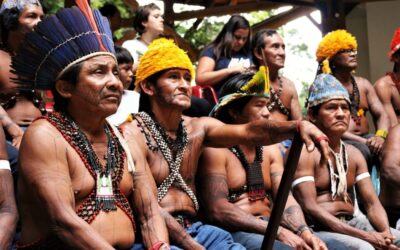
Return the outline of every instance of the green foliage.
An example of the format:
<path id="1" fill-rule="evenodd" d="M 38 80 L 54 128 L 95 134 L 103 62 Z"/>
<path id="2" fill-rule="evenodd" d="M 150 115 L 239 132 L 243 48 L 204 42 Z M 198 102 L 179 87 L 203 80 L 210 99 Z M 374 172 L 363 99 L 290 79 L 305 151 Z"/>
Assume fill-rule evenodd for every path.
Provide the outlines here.
<path id="1" fill-rule="evenodd" d="M 308 97 L 308 94 L 309 84 L 305 82 L 302 82 L 302 89 L 299 96 L 299 101 L 302 112 L 303 117 L 305 117 L 307 113 L 307 109 L 305 108 L 305 104 Z"/>

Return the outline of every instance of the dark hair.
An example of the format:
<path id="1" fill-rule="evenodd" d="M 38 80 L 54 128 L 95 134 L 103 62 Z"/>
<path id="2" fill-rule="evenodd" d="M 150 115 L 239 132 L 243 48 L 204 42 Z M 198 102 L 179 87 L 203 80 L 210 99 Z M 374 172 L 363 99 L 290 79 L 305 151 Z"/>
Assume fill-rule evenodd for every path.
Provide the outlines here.
<path id="1" fill-rule="evenodd" d="M 83 61 L 78 63 L 77 63 L 72 66 L 65 72 L 59 78 L 59 80 L 63 80 L 69 83 L 73 86 L 77 86 L 76 85 L 78 81 L 79 75 L 81 71 L 83 63 Z M 59 94 L 54 85 L 54 88 L 51 90 L 53 95 L 54 101 L 54 110 L 57 111 L 65 111 L 69 100 L 63 97 Z"/>
<path id="2" fill-rule="evenodd" d="M 160 10 L 160 9 L 156 4 L 152 3 L 142 6 L 140 6 L 136 12 L 134 17 L 133 20 L 133 28 L 141 35 L 145 32 L 145 28 L 142 23 L 145 22 L 147 22 L 151 11 L 156 9 Z"/>
<path id="3" fill-rule="evenodd" d="M 142 91 L 140 92 L 139 103 L 139 112 L 142 111 L 149 113 L 152 113 L 151 108 L 149 96 Z M 147 83 L 156 86 L 157 82 L 157 81 L 162 74 L 171 69 L 167 69 L 157 72 L 150 76 L 146 78 Z"/>
<path id="4" fill-rule="evenodd" d="M 253 36 L 252 41 L 252 47 L 253 51 L 252 52 L 254 60 L 255 65 L 259 68 L 260 64 L 256 58 L 254 51 L 254 50 L 261 54 L 263 52 L 261 52 L 265 47 L 265 40 L 264 42 L 265 37 L 270 37 L 279 33 L 274 29 L 264 29 L 259 31 Z"/>
<path id="5" fill-rule="evenodd" d="M 122 64 L 127 63 L 125 64 L 131 63 L 135 62 L 134 61 L 129 51 L 121 46 L 115 45 L 114 47 L 115 51 L 115 55 L 118 64 Z"/>
<path id="6" fill-rule="evenodd" d="M 253 73 L 247 73 L 245 74 L 236 74 L 229 78 L 223 85 L 221 89 L 221 97 L 228 95 L 233 93 L 240 92 L 240 88 L 244 86 L 253 76 Z M 240 98 L 233 101 L 228 104 L 220 109 L 216 118 L 226 123 L 232 124 L 234 121 L 233 117 L 229 114 L 229 110 L 234 110 L 238 112 L 241 112 L 247 103 L 251 100 L 252 96 L 247 96 Z"/>
<path id="7" fill-rule="evenodd" d="M 6 48 L 7 46 L 8 35 L 10 30 L 16 30 L 18 27 L 19 22 L 18 20 L 20 13 L 20 12 L 15 6 L 14 8 L 6 9 L 2 12 L 0 20 L 1 43 L 1 48 Z"/>
<path id="8" fill-rule="evenodd" d="M 216 61 L 218 61 L 220 57 L 226 57 L 230 58 L 232 53 L 232 42 L 234 38 L 233 34 L 236 30 L 241 29 L 249 29 L 249 33 L 248 38 L 246 42 L 241 51 L 246 54 L 250 52 L 251 48 L 251 32 L 250 25 L 247 19 L 242 16 L 238 15 L 233 15 L 229 20 L 224 26 L 213 42 L 206 48 L 213 47 L 213 51 L 216 56 Z"/>
<path id="9" fill-rule="evenodd" d="M 99 10 L 102 15 L 109 18 L 114 16 L 118 11 L 118 10 L 115 5 L 108 3 L 106 4 L 102 7 Z"/>

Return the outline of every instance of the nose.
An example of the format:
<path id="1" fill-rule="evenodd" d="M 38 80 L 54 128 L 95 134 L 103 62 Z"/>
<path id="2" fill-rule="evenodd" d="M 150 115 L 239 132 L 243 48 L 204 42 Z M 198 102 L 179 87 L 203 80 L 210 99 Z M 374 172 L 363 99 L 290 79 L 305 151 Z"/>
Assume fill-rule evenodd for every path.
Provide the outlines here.
<path id="1" fill-rule="evenodd" d="M 269 119 L 270 115 L 270 112 L 267 105 L 262 109 L 262 113 L 261 114 L 263 118 L 268 119 Z"/>
<path id="2" fill-rule="evenodd" d="M 107 81 L 107 88 L 114 90 L 119 90 L 121 93 L 123 90 L 123 86 L 122 82 L 117 75 L 115 75 L 111 72 L 108 80 Z"/>
<path id="3" fill-rule="evenodd" d="M 338 107 L 336 114 L 337 117 L 339 118 L 344 117 L 344 113 L 345 114 L 343 109 L 340 107 Z"/>
<path id="4" fill-rule="evenodd" d="M 183 92 L 189 94 L 189 93 L 191 90 L 191 82 L 187 80 L 183 77 L 181 77 L 179 81 L 179 84 L 178 89 Z"/>

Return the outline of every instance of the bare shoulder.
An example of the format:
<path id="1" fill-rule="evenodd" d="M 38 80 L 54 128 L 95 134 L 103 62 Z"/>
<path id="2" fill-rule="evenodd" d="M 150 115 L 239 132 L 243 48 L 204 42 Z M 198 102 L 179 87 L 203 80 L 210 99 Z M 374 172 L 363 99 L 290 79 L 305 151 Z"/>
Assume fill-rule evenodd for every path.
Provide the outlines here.
<path id="1" fill-rule="evenodd" d="M 281 76 L 282 82 L 283 80 L 283 84 L 285 91 L 290 91 L 291 93 L 295 93 L 297 96 L 297 92 L 294 82 L 288 78 L 284 76 Z"/>
<path id="2" fill-rule="evenodd" d="M 184 116 L 184 119 L 187 124 L 191 126 L 195 129 L 197 130 L 201 130 L 206 131 L 210 129 L 225 125 L 224 123 L 212 117 L 190 117 Z"/>
<path id="3" fill-rule="evenodd" d="M 356 81 L 359 88 L 365 88 L 372 89 L 372 85 L 370 81 L 365 78 L 358 76 L 354 76 L 355 81 Z"/>
<path id="4" fill-rule="evenodd" d="M 387 88 L 392 86 L 393 84 L 392 80 L 391 80 L 390 76 L 386 75 L 382 77 L 377 80 L 374 85 L 376 90 L 378 90 L 382 88 Z"/>
<path id="5" fill-rule="evenodd" d="M 278 144 L 271 144 L 273 145 L 263 146 L 263 156 L 266 160 L 267 159 L 273 160 L 277 158 L 282 158 L 282 155 L 280 150 Z"/>
<path id="6" fill-rule="evenodd" d="M 24 134 L 22 143 L 21 147 L 21 151 L 25 150 L 26 147 L 30 148 L 31 147 L 43 149 L 42 147 L 51 149 L 50 142 L 59 142 L 57 141 L 65 142 L 64 138 L 58 130 L 51 123 L 44 119 L 39 119 L 32 123 L 28 128 Z"/>

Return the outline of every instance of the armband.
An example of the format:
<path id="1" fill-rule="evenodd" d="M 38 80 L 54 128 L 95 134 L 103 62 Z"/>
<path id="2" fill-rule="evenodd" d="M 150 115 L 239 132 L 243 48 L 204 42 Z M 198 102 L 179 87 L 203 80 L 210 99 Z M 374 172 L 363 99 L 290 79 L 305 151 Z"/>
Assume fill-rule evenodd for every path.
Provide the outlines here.
<path id="1" fill-rule="evenodd" d="M 388 134 L 388 131 L 387 130 L 379 129 L 378 129 L 375 134 L 375 135 L 384 139 L 386 139 Z"/>
<path id="2" fill-rule="evenodd" d="M 11 170 L 9 161 L 7 160 L 0 160 L 0 170 Z"/>
<path id="3" fill-rule="evenodd" d="M 302 225 L 296 230 L 296 234 L 299 236 L 301 236 L 301 235 L 304 231 L 308 230 L 312 233 L 314 233 L 312 229 L 308 226 L 303 224 L 304 225 Z"/>

